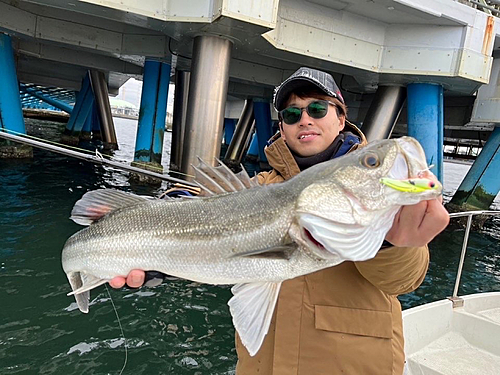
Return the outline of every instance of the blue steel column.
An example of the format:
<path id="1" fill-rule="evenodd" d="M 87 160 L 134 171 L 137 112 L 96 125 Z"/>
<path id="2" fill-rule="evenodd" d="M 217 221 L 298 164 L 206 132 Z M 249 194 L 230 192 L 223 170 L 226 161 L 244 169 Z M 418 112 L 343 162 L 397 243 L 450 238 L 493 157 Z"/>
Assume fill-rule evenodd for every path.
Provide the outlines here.
<path id="1" fill-rule="evenodd" d="M 10 130 L 15 132 L 24 134 L 26 133 L 23 116 L 21 102 L 19 92 L 19 88 L 14 60 L 14 56 L 10 37 L 6 34 L 0 33 L 0 113 L 2 128 Z"/>
<path id="2" fill-rule="evenodd" d="M 171 67 L 169 64 L 163 63 L 157 61 L 147 60 L 144 67 L 143 85 L 142 92 L 134 158 L 134 162 L 144 166 L 144 163 L 150 163 L 157 167 L 161 167 L 161 163 L 166 114 L 166 110 Z"/>
<path id="3" fill-rule="evenodd" d="M 234 134 L 235 129 L 237 121 L 236 119 L 231 119 L 227 118 L 225 119 L 224 120 L 224 141 L 226 145 L 229 145 L 231 141 Z"/>
<path id="4" fill-rule="evenodd" d="M 67 144 L 78 144 L 81 132 L 87 120 L 91 117 L 92 109 L 94 105 L 94 98 L 90 83 L 89 73 L 87 72 L 83 80 L 82 79 L 81 90 L 77 93 L 76 101 L 63 134 L 62 141 Z"/>
<path id="5" fill-rule="evenodd" d="M 13 51 L 10 37 L 6 34 L 0 33 L 0 131 L 9 131 L 26 135 L 26 131 L 24 122 L 20 96 Z M 32 148 L 28 146 L 18 144 L 7 141 L 3 141 L 0 145 L 0 158 L 27 158 L 32 157 Z"/>
<path id="6" fill-rule="evenodd" d="M 431 170 L 438 178 L 442 183 L 443 179 L 443 91 L 442 85 L 421 83 L 414 83 L 407 86 L 407 104 L 408 126 L 408 135 L 417 139 L 421 144 L 426 154 L 428 165 L 435 165 Z"/>
<path id="7" fill-rule="evenodd" d="M 264 149 L 267 144 L 267 142 L 272 136 L 272 124 L 270 104 L 269 102 L 254 100 L 254 114 L 255 120 L 256 134 L 258 145 L 258 153 L 260 162 L 267 162 L 267 158 L 264 152 Z"/>
<path id="8" fill-rule="evenodd" d="M 500 127 L 496 127 L 490 136 L 488 140 L 448 205 L 451 209 L 449 211 L 487 210 L 490 206 L 500 190 L 500 180 L 499 176 L 500 166 Z"/>

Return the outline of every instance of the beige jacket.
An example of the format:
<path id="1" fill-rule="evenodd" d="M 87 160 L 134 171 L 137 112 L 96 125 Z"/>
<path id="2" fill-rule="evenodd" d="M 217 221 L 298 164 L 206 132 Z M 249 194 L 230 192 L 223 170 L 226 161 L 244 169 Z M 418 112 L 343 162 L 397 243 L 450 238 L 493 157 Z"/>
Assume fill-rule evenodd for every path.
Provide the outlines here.
<path id="1" fill-rule="evenodd" d="M 422 283 L 428 267 L 429 256 L 427 247 L 415 248 L 390 247 L 381 250 L 374 259 L 363 262 L 345 262 L 337 266 L 283 282 L 269 331 L 260 350 L 254 357 L 250 357 L 237 336 L 236 345 L 239 359 L 236 370 L 237 375 L 291 375 L 340 374 L 349 375 L 402 374 L 404 365 L 404 346 L 401 307 L 396 295 L 412 292 Z M 299 173 L 299 168 L 283 140 L 279 138 L 266 149 L 267 157 L 274 170 L 258 175 L 259 182 L 264 184 L 281 182 Z M 352 126 L 349 130 L 362 135 L 358 129 Z M 364 136 L 361 146 L 366 143 Z"/>

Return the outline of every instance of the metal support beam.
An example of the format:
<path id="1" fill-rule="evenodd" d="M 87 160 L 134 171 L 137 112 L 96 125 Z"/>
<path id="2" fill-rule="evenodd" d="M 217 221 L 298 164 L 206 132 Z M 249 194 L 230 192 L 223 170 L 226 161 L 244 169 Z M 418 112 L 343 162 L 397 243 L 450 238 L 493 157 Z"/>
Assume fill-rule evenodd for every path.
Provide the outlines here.
<path id="1" fill-rule="evenodd" d="M 371 141 L 389 138 L 397 121 L 406 98 L 406 88 L 398 86 L 379 86 L 370 106 L 363 122 L 362 130 L 369 142 Z"/>
<path id="2" fill-rule="evenodd" d="M 0 130 L 4 130 L 13 133 L 22 134 L 26 134 L 18 83 L 11 39 L 7 34 L 0 33 Z M 0 158 L 27 158 L 32 157 L 32 148 L 24 145 L 12 144 L 8 141 L 3 141 L 0 145 Z"/>
<path id="3" fill-rule="evenodd" d="M 28 87 L 21 83 L 20 87 L 20 91 L 26 93 L 43 101 L 53 106 L 54 107 L 71 114 L 73 110 L 73 106 L 72 106 L 61 100 L 54 99 L 47 95 L 45 95 L 38 91 L 34 88 Z"/>
<path id="4" fill-rule="evenodd" d="M 181 170 L 182 153 L 185 142 L 185 133 L 186 115 L 189 90 L 190 72 L 177 70 L 175 77 L 175 91 L 173 109 L 172 137 L 171 142 L 170 165 L 170 170 L 177 171 Z"/>
<path id="5" fill-rule="evenodd" d="M 137 163 L 146 168 L 148 165 L 156 169 L 162 169 L 161 163 L 165 126 L 166 112 L 171 66 L 168 64 L 151 60 L 145 62 L 139 120 L 137 131 L 134 159 L 134 163 Z"/>
<path id="6" fill-rule="evenodd" d="M 252 100 L 246 100 L 242 113 L 238 122 L 224 159 L 225 164 L 231 166 L 238 166 L 241 162 L 248 143 L 254 122 L 254 112 L 253 108 L 254 104 Z"/>
<path id="7" fill-rule="evenodd" d="M 265 154 L 264 149 L 267 144 L 267 142 L 272 136 L 272 126 L 271 111 L 269 102 L 254 100 L 253 107 L 254 105 L 254 113 L 256 130 L 256 134 L 258 145 L 258 154 L 260 162 L 267 162 L 267 158 Z"/>
<path id="8" fill-rule="evenodd" d="M 232 42 L 228 40 L 213 36 L 197 36 L 194 41 L 188 104 L 186 119 L 186 139 L 181 166 L 182 173 L 193 175 L 191 164 L 197 164 L 196 158 L 199 156 L 211 164 L 215 163 L 214 158 L 219 156 L 221 144 L 225 104 L 227 93 Z"/>
<path id="9" fill-rule="evenodd" d="M 103 72 L 92 70 L 90 72 L 90 77 L 92 88 L 95 98 L 101 125 L 101 129 L 103 134 L 104 149 L 118 149 L 118 145 L 114 125 L 108 96 L 109 94 L 105 76 Z"/>
<path id="10" fill-rule="evenodd" d="M 26 133 L 25 128 L 21 104 L 13 50 L 10 36 L 0 33 L 0 115 L 2 127 L 9 130 L 24 134 Z"/>
<path id="11" fill-rule="evenodd" d="M 88 71 L 82 81 L 81 89 L 77 95 L 75 105 L 72 110 L 71 115 L 66 125 L 62 139 L 65 144 L 78 144 L 79 140 L 80 134 L 87 120 L 92 117 L 91 114 L 94 103 L 94 98 L 90 82 L 90 76 Z"/>
<path id="12" fill-rule="evenodd" d="M 98 111 L 96 103 L 95 104 L 95 100 L 92 107 L 91 117 L 92 117 L 91 121 L 92 127 L 92 140 L 101 141 L 102 141 L 102 134 L 101 130 L 102 128 Z"/>
<path id="13" fill-rule="evenodd" d="M 448 205 L 452 211 L 463 211 L 488 209 L 500 190 L 500 178 L 498 178 L 498 172 L 500 169 L 500 127 L 496 127 L 464 179 L 452 199 Z"/>
<path id="14" fill-rule="evenodd" d="M 237 123 L 236 119 L 225 118 L 224 123 L 224 141 L 226 145 L 230 144 L 235 131 L 235 128 Z"/>
<path id="15" fill-rule="evenodd" d="M 420 83 L 414 83 L 407 86 L 407 99 L 408 135 L 417 139 L 421 144 L 426 154 L 428 164 L 434 166 L 431 170 L 438 178 L 442 183 L 443 179 L 443 133 L 444 129 L 443 120 L 443 89 L 441 85 Z"/>

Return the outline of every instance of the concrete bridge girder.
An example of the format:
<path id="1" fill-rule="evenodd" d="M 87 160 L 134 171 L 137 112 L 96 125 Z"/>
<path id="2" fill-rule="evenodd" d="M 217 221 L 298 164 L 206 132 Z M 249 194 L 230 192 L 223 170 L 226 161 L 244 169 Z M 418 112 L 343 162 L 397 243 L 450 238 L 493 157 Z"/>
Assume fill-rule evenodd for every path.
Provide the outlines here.
<path id="1" fill-rule="evenodd" d="M 266 93 L 297 68 L 299 64 L 317 67 L 348 77 L 345 81 L 346 88 L 364 92 L 374 92 L 379 85 L 397 84 L 402 85 L 413 82 L 436 82 L 463 94 L 470 94 L 489 79 L 492 48 L 500 43 L 496 37 L 499 33 L 499 26 L 493 22 L 489 28 L 485 27 L 491 19 L 487 14 L 451 0 L 378 0 L 370 2 L 355 0 L 263 0 L 249 2 L 245 0 L 194 0 L 187 3 L 183 0 L 153 0 L 146 2 L 131 0 L 84 0 L 73 4 L 60 0 L 27 0 L 13 3 L 0 0 L 0 29 L 8 30 L 23 39 L 34 39 L 43 45 L 86 51 L 89 59 L 95 54 L 99 69 L 134 74 L 136 70 L 128 64 L 120 65 L 119 59 L 142 67 L 146 56 L 171 63 L 171 49 L 176 53 L 181 50 L 188 59 L 179 58 L 179 68 L 190 70 L 192 42 L 197 35 L 217 35 L 231 40 L 234 44 L 229 79 L 237 82 L 234 87 L 245 90 L 245 85 L 267 87 Z M 58 53 L 45 46 L 43 51 L 49 60 L 58 61 Z M 33 53 L 33 48 L 24 48 L 20 52 Z M 114 58 L 118 61 L 104 60 L 102 56 Z"/>
<path id="2" fill-rule="evenodd" d="M 277 27 L 263 36 L 278 49 L 302 55 L 308 55 L 337 64 L 377 73 L 380 83 L 408 83 L 402 80 L 403 75 L 410 75 L 414 81 L 440 82 L 442 77 L 462 77 L 470 81 L 469 93 L 473 91 L 481 84 L 488 82 L 491 65 L 491 55 L 495 37 L 500 34 L 500 27 L 493 22 L 492 27 L 487 28 L 486 24 L 491 21 L 492 17 L 459 3 L 448 1 L 410 1 L 386 2 L 385 15 L 381 14 L 380 3 L 376 10 L 373 3 L 364 2 L 365 10 L 359 8 L 361 2 L 351 1 L 344 1 L 345 7 L 326 6 L 329 2 L 318 0 L 304 6 L 305 2 L 298 0 L 289 0 L 280 2 L 280 8 Z M 386 79 L 390 73 L 390 80 Z"/>

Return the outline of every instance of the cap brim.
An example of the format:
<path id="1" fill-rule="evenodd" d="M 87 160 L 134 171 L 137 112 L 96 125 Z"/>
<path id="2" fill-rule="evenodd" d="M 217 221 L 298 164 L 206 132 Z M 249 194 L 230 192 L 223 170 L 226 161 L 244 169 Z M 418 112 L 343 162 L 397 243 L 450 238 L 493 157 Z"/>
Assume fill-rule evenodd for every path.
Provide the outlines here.
<path id="1" fill-rule="evenodd" d="M 305 77 L 297 77 L 291 79 L 281 86 L 276 94 L 275 101 L 275 108 L 277 111 L 284 110 L 285 102 L 293 92 L 297 92 L 299 89 L 303 89 L 309 87 L 318 89 L 324 92 L 325 95 L 333 97 L 337 97 L 337 95 L 328 92 L 314 81 L 309 79 Z"/>

